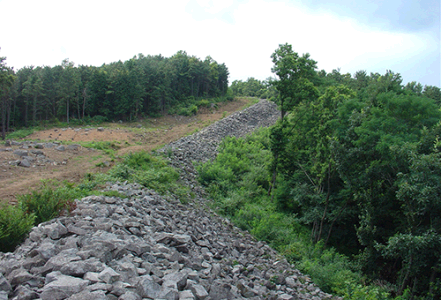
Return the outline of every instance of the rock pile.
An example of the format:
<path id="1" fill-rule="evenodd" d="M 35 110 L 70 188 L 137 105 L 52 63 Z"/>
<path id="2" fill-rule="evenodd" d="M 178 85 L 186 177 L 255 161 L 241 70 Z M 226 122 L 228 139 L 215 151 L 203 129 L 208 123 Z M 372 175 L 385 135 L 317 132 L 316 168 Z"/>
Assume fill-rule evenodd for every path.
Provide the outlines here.
<path id="1" fill-rule="evenodd" d="M 236 112 L 225 118 L 211 125 L 192 135 L 180 139 L 167 145 L 158 151 L 164 153 L 164 155 L 170 159 L 172 165 L 181 171 L 182 177 L 180 178 L 191 187 L 197 189 L 197 184 L 195 180 L 197 176 L 197 172 L 194 168 L 194 163 L 206 162 L 215 158 L 217 154 L 217 149 L 223 138 L 230 136 L 242 137 L 261 127 L 267 127 L 274 124 L 278 119 L 281 112 L 277 110 L 277 106 L 272 102 L 261 100 L 260 102 L 241 111 Z"/>
<path id="2" fill-rule="evenodd" d="M 68 299 L 118 299 L 122 300 L 145 299 L 324 299 L 333 297 L 320 291 L 308 278 L 296 270 L 265 243 L 256 241 L 248 234 L 232 226 L 225 220 L 192 204 L 186 205 L 164 199 L 151 190 L 142 189 L 139 185 L 116 184 L 108 188 L 126 195 L 125 199 L 112 197 L 92 196 L 79 200 L 72 216 L 58 218 L 33 228 L 27 240 L 13 253 L 2 254 L 0 260 L 0 299 L 43 299 L 47 300 Z"/>
<path id="3" fill-rule="evenodd" d="M 116 191 L 126 197 L 89 196 L 76 202 L 76 208 L 71 215 L 57 218 L 33 228 L 25 242 L 12 253 L 0 253 L 0 300 L 13 299 L 21 300 L 30 299 L 56 300 L 61 299 L 79 300 L 84 299 L 102 300 L 181 299 L 203 299 L 207 300 L 234 299 L 329 299 L 334 297 L 323 292 L 265 243 L 257 241 L 246 232 L 232 226 L 229 222 L 204 207 L 204 200 L 199 197 L 192 204 L 181 204 L 178 200 L 167 199 L 136 184 L 116 183 L 107 188 Z M 190 145 L 199 143 L 198 157 L 203 158 L 203 144 L 211 140 L 210 149 L 215 149 L 214 145 L 220 141 L 215 129 L 209 128 L 192 138 L 183 139 L 169 146 L 185 154 L 185 160 L 176 155 L 175 162 L 189 167 L 195 156 L 191 156 Z M 229 118 L 233 125 L 229 128 L 228 123 L 219 122 L 214 126 L 229 132 L 236 131 L 238 135 L 244 134 L 243 124 L 232 120 L 248 120 L 248 127 L 257 126 L 248 114 L 243 112 Z M 263 108 L 269 105 L 260 103 Z"/>
<path id="4" fill-rule="evenodd" d="M 47 157 L 45 149 L 53 149 L 62 152 L 67 150 L 70 151 L 78 151 L 82 147 L 77 144 L 71 144 L 66 146 L 62 145 L 58 142 L 39 143 L 29 142 L 19 142 L 11 140 L 5 143 L 6 148 L 0 148 L 0 151 L 10 153 L 12 154 L 7 157 L 12 158 L 6 161 L 10 165 L 24 167 L 30 167 L 52 165 L 65 165 L 67 160 L 60 161 L 56 161 Z"/>

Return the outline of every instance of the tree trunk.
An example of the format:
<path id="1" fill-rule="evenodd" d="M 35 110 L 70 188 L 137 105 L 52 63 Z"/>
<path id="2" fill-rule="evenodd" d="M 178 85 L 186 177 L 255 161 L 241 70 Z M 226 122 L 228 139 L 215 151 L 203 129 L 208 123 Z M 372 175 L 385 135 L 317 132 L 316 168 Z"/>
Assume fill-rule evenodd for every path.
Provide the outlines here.
<path id="1" fill-rule="evenodd" d="M 2 139 L 5 140 L 6 132 L 6 97 L 5 94 L 2 98 L 2 103 L 1 107 L 2 115 L 1 114 L 2 122 Z"/>
<path id="2" fill-rule="evenodd" d="M 322 231 L 323 229 L 324 221 L 326 217 L 327 211 L 329 205 L 330 191 L 330 175 L 331 163 L 329 163 L 328 168 L 328 178 L 327 182 L 328 188 L 326 199 L 324 212 L 322 217 L 321 220 L 320 226 L 319 233 L 317 241 L 319 241 L 321 238 Z"/>
<path id="3" fill-rule="evenodd" d="M 82 115 L 83 120 L 85 116 L 86 100 L 87 94 L 87 90 L 88 89 L 84 88 L 83 93 L 83 100 Z"/>

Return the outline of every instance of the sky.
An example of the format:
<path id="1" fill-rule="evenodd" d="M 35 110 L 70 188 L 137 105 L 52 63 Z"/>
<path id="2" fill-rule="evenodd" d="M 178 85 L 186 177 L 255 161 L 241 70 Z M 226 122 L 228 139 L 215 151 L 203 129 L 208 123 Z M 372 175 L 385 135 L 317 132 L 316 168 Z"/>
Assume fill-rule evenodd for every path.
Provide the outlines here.
<path id="1" fill-rule="evenodd" d="M 138 54 L 171 56 L 181 50 L 201 59 L 210 56 L 219 63 L 225 63 L 230 73 L 230 83 L 235 80 L 245 80 L 251 76 L 262 81 L 273 75 L 272 70 L 271 54 L 282 44 L 289 43 L 298 54 L 309 53 L 317 63 L 318 68 L 330 72 L 335 69 L 352 74 L 360 70 L 383 74 L 388 70 L 401 74 L 404 83 L 415 81 L 425 85 L 441 86 L 441 53 L 440 0 L 296 0 L 163 0 L 159 1 L 141 0 L 0 0 L 0 56 L 6 56 L 6 64 L 16 70 L 26 66 L 57 66 L 66 58 L 78 65 L 90 65 L 99 66 L 105 63 L 128 60 Z"/>

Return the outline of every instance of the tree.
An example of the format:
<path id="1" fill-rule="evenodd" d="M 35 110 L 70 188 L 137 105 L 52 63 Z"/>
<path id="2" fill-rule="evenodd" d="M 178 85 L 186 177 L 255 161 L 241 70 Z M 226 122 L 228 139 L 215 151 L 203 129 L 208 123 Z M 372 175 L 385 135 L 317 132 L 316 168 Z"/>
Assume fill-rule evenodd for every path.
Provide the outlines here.
<path id="1" fill-rule="evenodd" d="M 300 57 L 297 53 L 292 50 L 292 46 L 288 44 L 280 45 L 272 55 L 272 61 L 274 64 L 272 71 L 279 78 L 273 82 L 279 93 L 277 100 L 281 110 L 281 116 L 282 122 L 286 112 L 290 111 L 293 107 L 303 101 L 307 101 L 313 99 L 318 96 L 318 91 L 314 86 L 313 82 L 317 75 L 315 71 L 316 67 L 316 61 L 310 59 L 310 55 L 307 53 Z"/>
<path id="2" fill-rule="evenodd" d="M 10 101 L 9 102 L 9 97 L 8 93 L 10 88 L 13 84 L 15 77 L 12 69 L 8 68 L 6 65 L 6 57 L 0 57 L 0 92 L 1 102 L 2 134 L 2 138 L 4 141 L 6 134 L 6 128 L 8 125 L 6 121 L 6 111 L 8 110 Z"/>
<path id="3" fill-rule="evenodd" d="M 284 123 L 284 118 L 286 113 L 292 110 L 295 106 L 304 101 L 306 102 L 310 101 L 318 96 L 318 91 L 313 82 L 317 75 L 315 71 L 316 67 L 316 62 L 310 58 L 310 54 L 304 54 L 301 58 L 297 53 L 292 50 L 292 46 L 288 44 L 280 45 L 271 56 L 274 64 L 272 70 L 278 78 L 273 83 L 279 93 L 276 102 L 279 104 L 281 112 L 281 122 L 272 129 L 271 136 L 271 148 L 273 153 L 272 174 L 272 184 L 268 192 L 270 194 L 276 183 L 279 153 L 285 146 L 280 142 L 285 140 L 281 135 L 285 134 L 284 131 L 286 127 Z"/>

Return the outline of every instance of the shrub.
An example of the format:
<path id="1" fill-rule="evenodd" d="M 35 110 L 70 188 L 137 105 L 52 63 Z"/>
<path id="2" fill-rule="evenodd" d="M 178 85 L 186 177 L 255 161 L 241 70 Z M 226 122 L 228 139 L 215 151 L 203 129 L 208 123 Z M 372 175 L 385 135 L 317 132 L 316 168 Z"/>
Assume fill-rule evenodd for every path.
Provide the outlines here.
<path id="1" fill-rule="evenodd" d="M 145 152 L 138 152 L 136 153 L 131 153 L 125 156 L 122 162 L 118 164 L 108 171 L 107 174 L 97 174 L 95 178 L 100 183 L 121 181 L 136 182 L 148 188 L 153 189 L 162 195 L 170 193 L 178 197 L 182 202 L 186 202 L 189 196 L 189 189 L 178 183 L 180 176 L 178 172 L 173 167 L 169 166 L 167 161 L 159 157 L 153 156 Z"/>
<path id="2" fill-rule="evenodd" d="M 72 208 L 73 202 L 76 198 L 80 198 L 86 195 L 86 192 L 77 188 L 74 188 L 72 184 L 64 183 L 64 185 L 55 189 L 55 185 L 60 185 L 60 182 L 50 181 L 45 181 L 39 190 L 35 190 L 30 194 L 22 195 L 18 197 L 19 202 L 19 206 L 24 213 L 29 214 L 35 214 L 35 225 L 52 219 L 58 216 L 64 212 L 69 212 Z"/>
<path id="3" fill-rule="evenodd" d="M 4 204 L 0 206 L 0 251 L 4 252 L 13 251 L 17 245 L 21 243 L 34 224 L 35 217 L 34 214 L 26 214 L 18 207 Z"/>
<path id="4" fill-rule="evenodd" d="M 10 133 L 6 135 L 6 139 L 12 139 L 12 140 L 16 139 L 20 139 L 24 138 L 33 133 L 34 133 L 35 129 L 36 128 L 23 128 L 25 129 L 20 129 Z"/>
<path id="5" fill-rule="evenodd" d="M 197 105 L 198 107 L 202 107 L 200 106 L 208 108 L 210 107 L 210 102 L 208 100 L 204 99 L 202 101 L 201 99 Z"/>

